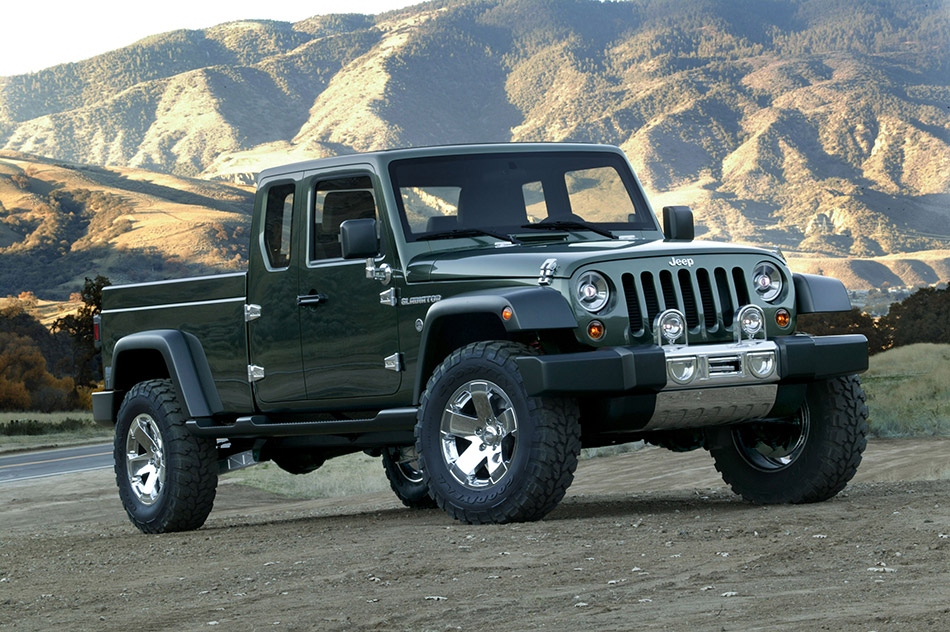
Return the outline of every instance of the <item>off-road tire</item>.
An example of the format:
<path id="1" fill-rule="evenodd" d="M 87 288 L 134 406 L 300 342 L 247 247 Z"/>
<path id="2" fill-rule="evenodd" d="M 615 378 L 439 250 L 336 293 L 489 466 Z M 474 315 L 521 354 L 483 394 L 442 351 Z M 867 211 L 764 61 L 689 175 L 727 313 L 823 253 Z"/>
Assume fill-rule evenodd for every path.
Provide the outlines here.
<path id="1" fill-rule="evenodd" d="M 757 504 L 808 503 L 824 501 L 839 493 L 854 475 L 862 459 L 868 431 L 866 399 L 857 375 L 850 375 L 808 384 L 804 408 L 809 418 L 807 432 L 799 449 L 793 452 L 794 457 L 787 464 L 762 458 L 750 450 L 742 435 L 743 426 L 723 427 L 708 432 L 708 443 L 716 468 L 733 491 L 747 500 Z"/>
<path id="2" fill-rule="evenodd" d="M 421 471 L 398 462 L 399 454 L 398 449 L 387 448 L 382 451 L 382 459 L 383 467 L 392 490 L 405 506 L 412 509 L 424 509 L 436 507 L 436 503 L 430 496 Z"/>
<path id="3" fill-rule="evenodd" d="M 528 346 L 506 341 L 474 343 L 454 351 L 438 366 L 428 381 L 421 400 L 415 432 L 417 450 L 425 482 L 436 504 L 455 519 L 471 524 L 522 522 L 539 520 L 556 507 L 572 482 L 581 446 L 578 408 L 574 399 L 529 397 L 515 361 L 515 357 L 535 354 Z M 504 474 L 496 481 L 478 481 L 483 487 L 475 488 L 462 484 L 452 471 L 443 451 L 442 423 L 451 397 L 472 383 L 490 383 L 496 390 L 492 395 L 496 401 L 504 398 L 517 420 L 515 444 Z"/>
<path id="4" fill-rule="evenodd" d="M 114 446 L 115 474 L 121 500 L 131 522 L 144 533 L 162 533 L 197 529 L 204 523 L 212 508 L 216 491 L 218 468 L 215 439 L 192 435 L 185 427 L 185 418 L 174 387 L 170 380 L 151 380 L 136 384 L 125 396 L 118 413 Z M 137 419 L 143 420 L 159 433 L 161 442 L 161 460 L 164 464 L 164 482 L 158 490 L 155 498 L 143 502 L 140 491 L 135 491 L 129 473 L 129 454 L 130 428 Z"/>

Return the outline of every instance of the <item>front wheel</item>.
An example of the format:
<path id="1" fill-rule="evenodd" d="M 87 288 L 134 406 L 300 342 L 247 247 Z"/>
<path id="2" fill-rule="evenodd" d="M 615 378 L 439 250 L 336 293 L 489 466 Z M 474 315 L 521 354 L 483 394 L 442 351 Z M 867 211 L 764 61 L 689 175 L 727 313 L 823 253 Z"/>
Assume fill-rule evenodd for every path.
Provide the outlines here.
<path id="1" fill-rule="evenodd" d="M 185 428 L 185 420 L 173 384 L 168 380 L 150 380 L 135 385 L 126 395 L 118 413 L 114 446 L 115 471 L 120 498 L 131 522 L 144 533 L 161 533 L 197 529 L 204 523 L 212 508 L 216 490 L 218 469 L 215 439 L 194 436 Z"/>
<path id="2" fill-rule="evenodd" d="M 747 500 L 759 504 L 798 503 L 819 502 L 835 496 L 855 474 L 865 448 L 868 429 L 865 396 L 857 376 L 851 375 L 812 383 L 808 385 L 805 401 L 794 417 L 786 420 L 750 423 L 708 430 L 709 447 L 717 469 L 732 490 Z"/>
<path id="3" fill-rule="evenodd" d="M 552 510 L 563 497 L 572 480 L 580 449 L 580 432 L 576 402 L 567 399 L 528 397 L 514 358 L 534 353 L 527 346 L 509 342 L 479 342 L 456 350 L 437 368 L 428 382 L 421 402 L 416 430 L 416 446 L 424 479 L 435 502 L 452 517 L 469 524 L 498 523 L 539 520 Z"/>

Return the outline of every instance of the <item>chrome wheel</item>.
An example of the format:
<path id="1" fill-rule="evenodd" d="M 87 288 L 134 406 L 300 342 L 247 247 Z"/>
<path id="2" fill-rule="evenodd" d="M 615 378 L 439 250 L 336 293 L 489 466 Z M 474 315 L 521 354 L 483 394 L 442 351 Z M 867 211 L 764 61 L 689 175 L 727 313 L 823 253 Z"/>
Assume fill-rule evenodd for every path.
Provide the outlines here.
<path id="1" fill-rule="evenodd" d="M 480 489 L 496 484 L 502 480 L 509 471 L 517 447 L 518 421 L 511 399 L 499 386 L 489 381 L 476 380 L 467 382 L 457 389 L 449 399 L 441 419 L 441 450 L 444 461 L 453 478 L 462 485 L 471 489 Z"/>
<path id="2" fill-rule="evenodd" d="M 126 440 L 126 467 L 129 485 L 137 500 L 145 505 L 153 505 L 159 498 L 165 486 L 166 472 L 166 463 L 162 438 L 158 425 L 153 417 L 147 414 L 140 414 L 134 418 L 130 425 Z"/>
<path id="3" fill-rule="evenodd" d="M 811 426 L 809 409 L 806 402 L 797 413 L 792 423 L 784 424 L 773 423 L 763 424 L 751 424 L 737 428 L 733 432 L 733 441 L 741 456 L 756 470 L 771 472 L 782 470 L 793 464 L 802 453 L 808 441 Z"/>

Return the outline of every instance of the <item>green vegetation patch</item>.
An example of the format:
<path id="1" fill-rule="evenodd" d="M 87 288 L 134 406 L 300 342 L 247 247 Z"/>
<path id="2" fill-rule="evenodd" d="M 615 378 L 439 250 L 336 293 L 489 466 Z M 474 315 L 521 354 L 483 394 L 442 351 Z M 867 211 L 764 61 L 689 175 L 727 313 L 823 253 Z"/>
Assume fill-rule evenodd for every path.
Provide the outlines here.
<path id="1" fill-rule="evenodd" d="M 269 462 L 225 475 L 224 479 L 231 479 L 238 483 L 261 489 L 265 491 L 293 498 L 328 498 L 386 491 L 390 488 L 384 472 L 381 460 L 362 453 L 356 453 L 331 459 L 317 470 L 308 474 L 295 475 L 285 472 L 273 463 Z"/>
<path id="2" fill-rule="evenodd" d="M 868 397 L 869 423 L 872 436 L 883 437 L 927 436 L 950 436 L 950 345 L 922 343 L 892 349 L 874 356 L 870 359 L 870 369 L 860 377 Z"/>
<path id="3" fill-rule="evenodd" d="M 82 411 L 56 413 L 22 412 L 0 412 L 0 452 L 51 447 L 57 447 L 81 444 L 99 440 L 108 441 L 113 435 L 112 429 L 101 426 L 95 423 L 90 412 Z"/>

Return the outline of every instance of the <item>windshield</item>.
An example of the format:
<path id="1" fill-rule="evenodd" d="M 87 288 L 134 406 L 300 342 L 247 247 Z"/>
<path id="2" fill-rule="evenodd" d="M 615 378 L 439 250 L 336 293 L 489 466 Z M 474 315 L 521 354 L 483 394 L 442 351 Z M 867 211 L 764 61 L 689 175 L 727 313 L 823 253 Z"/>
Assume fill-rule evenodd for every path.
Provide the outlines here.
<path id="1" fill-rule="evenodd" d="M 593 231 L 597 239 L 612 235 L 611 231 L 638 230 L 656 230 L 657 226 L 625 161 L 617 154 L 598 152 L 551 152 L 460 155 L 398 160 L 391 163 L 389 168 L 407 240 L 431 239 L 438 235 L 469 236 L 479 233 L 524 234 L 550 229 L 569 232 Z"/>

